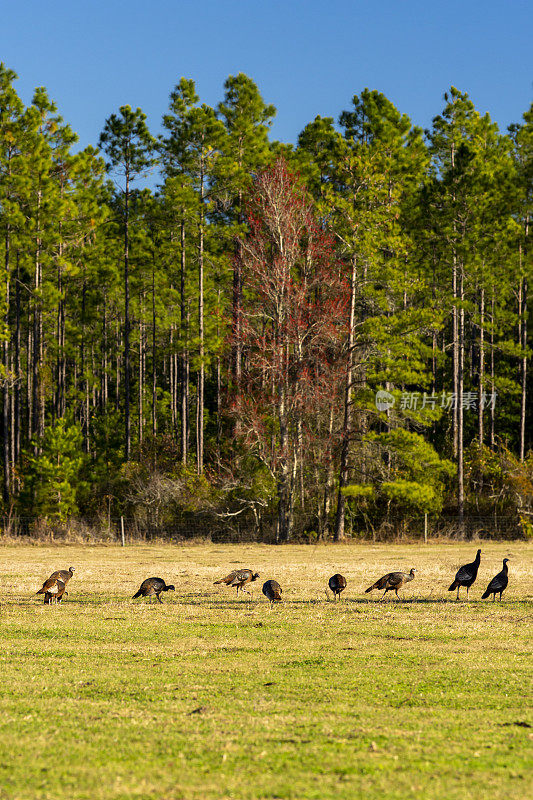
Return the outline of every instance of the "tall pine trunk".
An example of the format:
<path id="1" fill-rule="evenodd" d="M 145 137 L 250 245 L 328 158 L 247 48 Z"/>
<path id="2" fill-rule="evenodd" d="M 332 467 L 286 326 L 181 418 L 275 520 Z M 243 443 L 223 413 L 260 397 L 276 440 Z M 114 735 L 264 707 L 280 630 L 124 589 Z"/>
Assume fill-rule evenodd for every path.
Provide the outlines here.
<path id="1" fill-rule="evenodd" d="M 217 346 L 216 367 L 216 440 L 218 452 L 220 452 L 221 439 L 222 433 L 221 404 L 222 398 L 222 370 L 220 353 Z M 217 320 L 216 327 L 217 345 L 220 339 L 220 309 L 221 291 L 219 287 L 217 294 Z"/>
<path id="2" fill-rule="evenodd" d="M 458 389 L 456 398 L 457 414 L 457 463 L 458 471 L 457 475 L 458 479 L 458 510 L 459 524 L 462 530 L 464 514 L 464 410 L 463 406 L 464 374 L 465 336 L 465 316 L 463 304 L 464 296 L 464 267 L 461 261 L 459 283 L 459 297 L 461 304 L 459 311 L 458 346 Z"/>
<path id="3" fill-rule="evenodd" d="M 453 258 L 452 281 L 452 292 L 453 296 L 452 317 L 453 357 L 453 392 L 454 402 L 452 406 L 452 421 L 453 453 L 454 457 L 458 458 L 458 409 L 459 387 L 459 317 L 457 305 L 457 259 L 454 251 Z"/>
<path id="4" fill-rule="evenodd" d="M 527 292 L 528 288 L 527 279 L 524 277 L 522 285 L 522 339 L 521 344 L 522 352 L 521 375 L 521 402 L 520 425 L 520 460 L 524 462 L 526 443 L 526 422 L 527 400 L 527 347 L 528 343 L 527 338 Z"/>
<path id="5" fill-rule="evenodd" d="M 232 338 L 231 371 L 234 384 L 234 391 L 238 397 L 241 393 L 242 365 L 242 350 L 241 327 L 242 303 L 242 245 L 239 239 L 236 245 L 236 251 L 233 268 L 232 309 Z M 243 197 L 242 191 L 239 189 L 238 198 L 239 209 L 238 218 L 238 222 L 241 226 L 244 221 L 244 215 L 242 211 Z M 239 432 L 240 426 L 239 419 L 235 420 L 235 433 Z"/>
<path id="6" fill-rule="evenodd" d="M 478 385 L 478 439 L 480 447 L 483 445 L 484 439 L 484 382 L 485 358 L 485 345 L 484 341 L 485 327 L 485 290 L 481 287 L 479 303 L 480 326 L 479 343 L 479 362 Z"/>
<path id="7" fill-rule="evenodd" d="M 495 313 L 495 303 L 494 288 L 493 286 L 491 301 L 491 318 L 490 341 L 490 368 L 491 390 L 491 395 L 494 396 L 495 388 L 495 358 L 494 335 Z M 495 447 L 495 403 L 491 400 L 489 405 L 490 409 L 490 446 L 493 451 Z"/>
<path id="8" fill-rule="evenodd" d="M 39 188 L 36 218 L 35 266 L 34 285 L 32 357 L 32 434 L 37 440 L 34 446 L 34 455 L 39 455 L 41 451 L 39 443 L 44 433 L 44 411 L 41 407 L 43 402 L 42 381 L 43 346 L 42 295 L 41 230 L 40 225 L 41 191 Z"/>
<path id="9" fill-rule="evenodd" d="M 196 443 L 197 465 L 197 474 L 202 475 L 204 467 L 204 397 L 205 375 L 204 352 L 204 185 L 203 162 L 200 177 L 200 202 L 199 235 L 198 274 L 198 311 L 199 363 L 197 393 Z"/>
<path id="10" fill-rule="evenodd" d="M 334 533 L 334 541 L 341 541 L 345 534 L 345 512 L 346 500 L 343 490 L 348 482 L 348 465 L 352 415 L 352 393 L 354 362 L 355 322 L 356 265 L 355 256 L 352 261 L 352 268 L 350 290 L 350 301 L 347 366 L 344 399 L 344 413 L 339 472 L 339 480 Z"/>
<path id="11" fill-rule="evenodd" d="M 10 402 L 9 377 L 10 365 L 9 361 L 10 353 L 9 340 L 7 337 L 2 344 L 2 359 L 4 370 L 4 374 L 2 394 L 2 451 L 3 473 L 3 497 L 5 505 L 8 506 L 11 498 L 11 447 L 12 443 L 10 417 Z M 4 321 L 6 332 L 9 331 L 10 287 L 10 235 L 8 223 L 5 240 L 5 314 Z"/>
<path id="12" fill-rule="evenodd" d="M 155 283 L 155 248 L 152 256 L 152 437 L 155 439 L 157 432 L 157 365 L 156 334 L 156 306 Z"/>
<path id="13" fill-rule="evenodd" d="M 125 213 L 124 228 L 124 416 L 125 414 L 124 423 L 125 427 L 124 434 L 124 459 L 129 462 L 131 446 L 130 394 L 130 319 L 129 306 L 130 302 L 129 293 L 129 208 L 130 180 L 129 171 L 126 167 Z"/>
<path id="14" fill-rule="evenodd" d="M 527 311 L 527 297 L 528 291 L 527 276 L 520 279 L 519 292 L 519 346 L 522 350 L 521 363 L 521 397 L 519 451 L 520 455 L 520 460 L 524 462 L 526 445 L 526 422 L 527 400 Z M 529 229 L 529 216 L 526 215 L 524 230 L 525 238 L 526 243 L 528 239 Z M 521 268 L 524 254 L 522 246 L 520 246 L 520 264 Z"/>
<path id="15" fill-rule="evenodd" d="M 142 446 L 144 434 L 144 401 L 145 371 L 145 325 L 143 321 L 143 317 L 144 311 L 142 293 L 139 299 L 139 363 L 138 386 L 138 443 Z"/>
<path id="16" fill-rule="evenodd" d="M 17 464 L 20 456 L 21 446 L 22 427 L 21 388 L 22 375 L 21 370 L 21 318 L 20 295 L 20 274 L 19 253 L 17 250 L 16 261 L 15 313 L 15 343 L 14 372 L 15 381 L 14 392 L 14 423 L 13 446 L 13 464 Z"/>
<path id="17" fill-rule="evenodd" d="M 189 335 L 188 326 L 188 309 L 186 295 L 186 243 L 185 212 L 184 209 L 180 232 L 181 240 L 181 261 L 180 284 L 180 328 L 182 353 L 180 361 L 181 365 L 180 397 L 181 403 L 180 423 L 181 455 L 182 465 L 186 465 L 188 459 L 189 439 L 189 356 L 188 339 Z"/>
<path id="18" fill-rule="evenodd" d="M 103 297 L 102 322 L 101 357 L 101 408 L 105 413 L 107 412 L 109 376 L 108 375 L 108 335 L 107 312 L 107 294 L 105 291 Z"/>

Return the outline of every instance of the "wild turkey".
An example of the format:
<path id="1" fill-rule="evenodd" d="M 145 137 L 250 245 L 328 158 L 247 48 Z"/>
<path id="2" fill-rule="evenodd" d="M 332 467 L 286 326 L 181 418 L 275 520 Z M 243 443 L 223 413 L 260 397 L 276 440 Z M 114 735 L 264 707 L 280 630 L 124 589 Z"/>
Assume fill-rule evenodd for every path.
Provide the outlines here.
<path id="1" fill-rule="evenodd" d="M 135 599 L 139 597 L 147 597 L 155 594 L 157 599 L 161 604 L 160 596 L 161 592 L 165 592 L 171 590 L 175 591 L 175 585 L 167 585 L 163 579 L 156 577 L 152 577 L 143 581 L 138 591 L 134 594 L 132 599 Z"/>
<path id="2" fill-rule="evenodd" d="M 58 570 L 52 573 L 49 577 L 43 584 L 40 590 L 37 591 L 36 594 L 45 594 L 45 603 L 50 602 L 50 598 L 47 602 L 47 593 L 51 595 L 55 598 L 58 593 L 58 583 L 67 584 L 75 571 L 73 567 L 70 567 L 69 570 Z M 65 589 L 61 593 L 61 599 L 65 593 Z"/>
<path id="3" fill-rule="evenodd" d="M 256 580 L 260 577 L 260 573 L 254 573 L 249 569 L 244 569 L 240 570 L 234 570 L 228 574 L 225 578 L 215 581 L 213 585 L 224 584 L 229 586 L 236 587 L 238 597 L 239 589 L 243 592 L 253 595 L 253 593 L 244 588 L 245 585 Z"/>
<path id="4" fill-rule="evenodd" d="M 340 574 L 336 574 L 329 578 L 328 584 L 329 588 L 333 594 L 335 601 L 340 597 L 342 591 L 346 588 L 347 582 L 345 577 Z"/>
<path id="5" fill-rule="evenodd" d="M 414 579 L 416 570 L 415 568 L 411 568 L 410 573 L 398 572 L 392 572 L 387 574 L 382 577 L 371 586 L 364 591 L 368 593 L 375 589 L 379 590 L 384 589 L 384 593 L 379 601 L 383 600 L 388 591 L 394 590 L 398 599 L 399 599 L 398 590 L 406 584 Z"/>
<path id="6" fill-rule="evenodd" d="M 503 567 L 500 573 L 493 577 L 488 586 L 485 592 L 482 596 L 482 599 L 487 599 L 492 593 L 493 597 L 493 601 L 495 601 L 496 594 L 499 593 L 501 602 L 503 592 L 506 588 L 508 584 L 508 569 L 507 564 L 510 559 L 506 558 L 503 561 Z"/>
<path id="7" fill-rule="evenodd" d="M 476 580 L 480 563 L 481 549 L 478 549 L 475 560 L 471 563 L 461 566 L 457 572 L 455 578 L 448 591 L 452 591 L 457 588 L 457 595 L 456 599 L 459 600 L 459 589 L 461 586 L 465 586 L 467 590 L 467 601 L 469 598 L 469 589 Z"/>
<path id="8" fill-rule="evenodd" d="M 58 579 L 54 579 L 54 584 L 48 588 L 45 593 L 44 600 L 44 604 L 51 604 L 54 602 L 60 604 L 62 601 L 64 595 L 69 593 L 66 590 L 66 584 L 62 581 Z M 50 581 L 45 582 L 50 584 Z"/>
<path id="9" fill-rule="evenodd" d="M 271 607 L 276 602 L 281 602 L 282 600 L 281 596 L 282 590 L 278 582 L 274 580 L 269 580 L 264 583 L 262 588 L 262 592 L 267 598 L 270 602 Z"/>

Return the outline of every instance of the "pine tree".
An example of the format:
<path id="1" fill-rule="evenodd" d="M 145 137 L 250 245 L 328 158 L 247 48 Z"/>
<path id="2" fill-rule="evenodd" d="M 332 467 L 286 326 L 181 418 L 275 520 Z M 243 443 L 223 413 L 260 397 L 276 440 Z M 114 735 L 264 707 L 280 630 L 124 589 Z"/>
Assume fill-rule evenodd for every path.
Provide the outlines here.
<path id="1" fill-rule="evenodd" d="M 131 442 L 131 418 L 130 414 L 131 394 L 130 343 L 130 295 L 129 284 L 130 262 L 130 202 L 133 182 L 147 172 L 156 163 L 153 154 L 155 142 L 146 125 L 146 116 L 139 107 L 134 111 L 128 105 L 120 107 L 119 114 L 112 114 L 106 121 L 99 143 L 109 159 L 108 169 L 123 181 L 121 188 L 124 246 L 123 251 L 124 273 L 124 408 L 125 430 L 124 445 L 126 462 L 130 458 Z"/>
<path id="2" fill-rule="evenodd" d="M 13 282 L 18 290 L 15 271 L 17 234 L 24 228 L 24 218 L 20 202 L 20 185 L 24 170 L 23 147 L 23 104 L 13 86 L 17 74 L 0 63 L 0 231 L 4 253 L 0 269 L 0 340 L 2 351 L 2 358 L 0 366 L 0 382 L 2 386 L 2 409 L 1 426 L 3 481 L 3 498 L 6 506 L 11 502 L 13 489 L 12 479 L 15 462 L 18 457 L 18 446 L 11 424 L 11 415 L 17 413 L 19 404 L 18 387 L 19 363 L 13 351 L 18 329 L 13 337 L 10 331 Z"/>
<path id="3" fill-rule="evenodd" d="M 195 91 L 194 82 L 182 79 L 171 95 L 170 113 L 164 117 L 164 124 L 171 135 L 163 141 L 164 158 L 169 178 L 181 174 L 186 177 L 197 198 L 197 246 L 198 350 L 197 390 L 196 409 L 196 454 L 197 471 L 200 476 L 204 469 L 204 422 L 206 353 L 205 348 L 205 255 L 206 219 L 209 212 L 211 183 L 215 165 L 224 135 L 224 127 L 216 117 L 214 110 L 205 104 L 198 106 L 199 98 Z"/>
<path id="4" fill-rule="evenodd" d="M 77 493 L 81 488 L 80 473 L 83 463 L 81 452 L 82 437 L 79 426 L 62 417 L 52 425 L 47 427 L 39 449 L 39 455 L 30 457 L 24 492 L 30 497 L 26 504 L 32 507 L 34 514 L 39 517 L 64 522 L 78 511 Z"/>
<path id="5" fill-rule="evenodd" d="M 224 209 L 226 219 L 242 236 L 245 219 L 243 203 L 244 196 L 253 179 L 253 175 L 271 160 L 268 139 L 268 132 L 276 112 L 275 107 L 265 103 L 254 81 L 240 72 L 237 76 L 229 76 L 224 85 L 225 93 L 224 99 L 217 108 L 217 113 L 224 123 L 227 135 L 224 141 L 222 157 L 218 162 L 215 192 Z M 240 347 L 241 302 L 243 289 L 240 271 L 239 244 L 237 239 L 237 256 L 234 260 L 232 297 L 232 340 L 234 344 L 231 359 L 232 378 L 239 392 L 242 355 Z"/>
<path id="6" fill-rule="evenodd" d="M 528 360 L 531 353 L 528 347 L 528 305 L 529 299 L 528 288 L 532 284 L 533 261 L 533 251 L 531 247 L 533 206 L 533 103 L 529 110 L 524 113 L 522 124 L 510 126 L 510 132 L 514 147 L 514 155 L 517 171 L 516 178 L 517 198 L 517 220 L 519 225 L 518 246 L 518 314 L 519 318 L 518 333 L 518 343 L 520 350 L 521 388 L 520 414 L 519 455 L 521 461 L 525 461 L 526 443 L 531 447 L 531 434 L 526 438 L 526 430 L 531 431 L 531 424 L 528 425 L 527 412 Z"/>
<path id="7" fill-rule="evenodd" d="M 338 490 L 334 534 L 337 540 L 344 536 L 345 504 L 344 487 L 348 484 L 355 426 L 362 433 L 376 414 L 364 384 L 392 389 L 394 385 L 425 382 L 425 347 L 421 334 L 435 322 L 435 315 L 421 307 L 419 298 L 424 285 L 410 267 L 411 244 L 404 219 L 409 209 L 409 199 L 427 164 L 427 157 L 420 133 L 381 93 L 366 90 L 353 98 L 353 111 L 343 112 L 340 119 L 344 132 L 343 137 L 334 131 L 331 121 L 318 119 L 304 130 L 299 140 L 299 147 L 319 161 L 319 180 L 314 179 L 323 209 L 335 234 L 344 270 L 344 279 L 350 287 L 350 305 L 348 333 L 344 348 L 345 382 L 342 420 L 338 430 L 339 443 Z"/>
<path id="8" fill-rule="evenodd" d="M 448 288 L 453 354 L 453 452 L 457 462 L 457 499 L 459 519 L 463 519 L 465 499 L 464 491 L 465 387 L 468 380 L 467 361 L 469 328 L 473 322 L 483 333 L 479 340 L 480 356 L 479 361 L 478 402 L 482 405 L 485 392 L 485 299 L 489 292 L 493 296 L 503 288 L 498 276 L 501 259 L 501 245 L 499 231 L 504 230 L 510 211 L 506 198 L 507 174 L 512 167 L 509 158 L 509 144 L 500 135 L 488 115 L 480 117 L 467 95 L 452 87 L 442 114 L 434 119 L 430 140 L 430 150 L 433 158 L 434 176 L 427 189 L 427 200 L 424 208 L 438 273 L 437 283 L 446 286 L 446 275 L 451 275 L 451 284 Z M 478 417 L 478 435 L 482 440 L 483 414 Z M 495 322 L 493 310 L 490 323 L 494 337 Z M 491 393 L 495 392 L 494 375 L 490 379 Z M 474 314 L 472 309 L 476 306 L 480 309 Z"/>

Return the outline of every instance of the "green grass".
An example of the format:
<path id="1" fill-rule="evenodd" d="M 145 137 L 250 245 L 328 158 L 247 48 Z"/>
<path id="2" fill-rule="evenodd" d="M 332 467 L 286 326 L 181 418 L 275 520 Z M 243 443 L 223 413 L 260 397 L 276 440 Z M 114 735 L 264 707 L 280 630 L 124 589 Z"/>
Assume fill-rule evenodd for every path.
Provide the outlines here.
<path id="1" fill-rule="evenodd" d="M 212 800 L 406 798 L 481 800 L 531 797 L 533 722 L 528 700 L 531 695 L 531 608 L 532 546 L 521 543 L 484 544 L 480 574 L 468 605 L 446 591 L 458 565 L 473 559 L 477 545 L 285 547 L 233 546 L 94 548 L 0 547 L 0 798 L 13 800 L 70 798 L 74 800 Z M 404 590 L 405 602 L 377 602 L 380 594 L 364 595 L 364 588 L 389 569 L 418 567 L 417 579 Z M 72 565 L 77 568 L 63 606 L 47 607 L 33 594 L 50 571 Z M 212 583 L 238 564 L 260 570 L 253 601 L 234 597 L 234 591 Z M 157 574 L 176 585 L 176 593 L 166 593 L 163 605 L 131 599 L 142 578 Z M 502 604 L 478 600 L 505 555 L 510 555 L 510 586 Z M 349 585 L 340 604 L 325 600 L 326 579 L 337 570 L 346 575 Z M 285 602 L 271 610 L 259 591 L 264 579 L 277 578 L 284 589 Z"/>

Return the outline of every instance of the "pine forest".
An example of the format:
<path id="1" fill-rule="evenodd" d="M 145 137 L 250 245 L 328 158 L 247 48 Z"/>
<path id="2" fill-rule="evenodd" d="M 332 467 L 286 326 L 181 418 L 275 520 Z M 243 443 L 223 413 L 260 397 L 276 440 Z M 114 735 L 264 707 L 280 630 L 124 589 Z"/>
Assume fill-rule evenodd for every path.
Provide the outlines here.
<path id="1" fill-rule="evenodd" d="M 26 107 L 17 93 L 15 72 L 0 64 L 0 429 L 2 464 L 2 523 L 5 532 L 34 536 L 84 531 L 96 537 L 117 537 L 121 521 L 130 537 L 193 537 L 284 542 L 400 537 L 438 531 L 457 536 L 533 537 L 533 499 L 531 325 L 533 174 L 533 104 L 503 134 L 487 113 L 478 113 L 467 93 L 450 87 L 430 130 L 423 131 L 377 90 L 362 89 L 336 119 L 318 116 L 303 128 L 295 145 L 274 141 L 269 131 L 276 112 L 249 76 L 228 76 L 216 108 L 202 103 L 193 80 L 182 78 L 173 89 L 156 137 L 142 109 L 124 105 L 103 121 L 99 141 L 84 149 L 43 86 Z"/>

